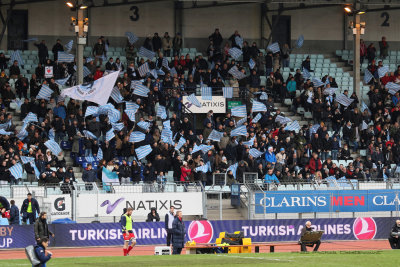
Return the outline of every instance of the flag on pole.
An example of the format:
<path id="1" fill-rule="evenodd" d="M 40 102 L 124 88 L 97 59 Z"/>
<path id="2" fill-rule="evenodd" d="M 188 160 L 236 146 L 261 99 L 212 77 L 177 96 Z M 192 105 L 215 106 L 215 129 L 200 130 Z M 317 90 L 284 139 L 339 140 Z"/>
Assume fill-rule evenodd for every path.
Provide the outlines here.
<path id="1" fill-rule="evenodd" d="M 142 57 L 145 57 L 151 60 L 155 57 L 155 52 L 149 50 L 142 46 L 142 48 L 141 46 L 138 52 L 138 55 Z"/>
<path id="2" fill-rule="evenodd" d="M 290 118 L 279 115 L 275 118 L 275 122 L 279 122 L 282 125 L 284 125 L 288 123 L 292 122 L 292 120 Z"/>
<path id="3" fill-rule="evenodd" d="M 303 74 L 302 74 L 305 80 L 306 79 L 310 79 L 311 78 L 311 74 L 310 74 L 309 70 L 308 70 L 305 68 L 303 68 Z"/>
<path id="4" fill-rule="evenodd" d="M 239 80 L 245 78 L 246 76 L 246 74 L 245 74 L 238 69 L 237 66 L 233 66 L 228 72 L 230 74 L 235 78 Z"/>
<path id="5" fill-rule="evenodd" d="M 365 130 L 368 129 L 368 125 L 367 124 L 363 119 L 362 126 L 361 130 Z"/>
<path id="6" fill-rule="evenodd" d="M 163 58 L 162 61 L 162 66 L 169 70 L 170 69 L 169 66 L 168 59 L 167 58 Z"/>
<path id="7" fill-rule="evenodd" d="M 131 110 L 135 112 L 139 109 L 139 105 L 135 104 L 137 103 L 127 101 L 126 103 L 125 101 L 125 108 L 126 106 L 125 110 Z"/>
<path id="8" fill-rule="evenodd" d="M 96 136 L 91 132 L 87 130 L 83 130 L 84 136 L 89 139 L 92 139 L 97 140 L 97 136 Z"/>
<path id="9" fill-rule="evenodd" d="M 163 122 L 163 127 L 166 128 L 171 129 L 170 120 L 167 120 Z"/>
<path id="10" fill-rule="evenodd" d="M 117 103 L 121 103 L 123 102 L 123 98 L 120 92 L 120 89 L 116 86 L 115 86 L 112 91 L 111 94 L 111 98 Z"/>
<path id="11" fill-rule="evenodd" d="M 184 137 L 180 137 L 180 138 L 176 146 L 175 145 L 175 150 L 178 150 L 178 152 L 180 148 L 186 143 L 186 139 Z"/>
<path id="12" fill-rule="evenodd" d="M 102 160 L 104 156 L 103 157 L 103 152 L 101 147 L 99 146 L 96 158 L 98 162 L 99 161 Z"/>
<path id="13" fill-rule="evenodd" d="M 266 108 L 265 104 L 262 103 L 255 100 L 253 100 L 252 112 L 260 112 L 267 111 L 267 106 Z"/>
<path id="14" fill-rule="evenodd" d="M 23 168 L 21 164 L 20 163 L 16 163 L 16 164 L 9 168 L 9 172 L 10 171 L 12 176 L 16 179 L 22 178 L 23 170 Z"/>
<path id="15" fill-rule="evenodd" d="M 215 131 L 217 130 L 212 130 L 212 131 L 208 137 L 209 140 L 213 140 L 214 141 L 219 142 L 220 140 L 223 136 L 223 132 Z"/>
<path id="16" fill-rule="evenodd" d="M 242 125 L 246 122 L 247 122 L 247 117 L 245 117 L 241 119 L 236 123 L 236 127 L 238 127 Z"/>
<path id="17" fill-rule="evenodd" d="M 265 92 L 261 92 L 260 100 L 268 100 L 268 94 Z"/>
<path id="18" fill-rule="evenodd" d="M 250 69 L 254 69 L 254 68 L 256 64 L 252 58 L 251 57 L 248 63 Z"/>
<path id="19" fill-rule="evenodd" d="M 157 111 L 157 116 L 164 120 L 165 119 L 167 118 L 167 114 L 166 109 L 164 106 L 160 105 L 159 104 Z"/>
<path id="20" fill-rule="evenodd" d="M 247 136 L 247 130 L 245 125 L 242 125 L 232 130 L 230 134 L 232 137 L 235 136 L 240 136 L 238 135 Z"/>
<path id="21" fill-rule="evenodd" d="M 150 124 L 150 123 L 145 121 L 141 121 L 137 123 L 137 126 L 145 130 L 149 130 Z"/>
<path id="22" fill-rule="evenodd" d="M 339 94 L 336 98 L 336 102 L 340 103 L 342 105 L 347 107 L 348 106 L 355 100 L 350 98 L 349 99 L 346 95 L 342 94 Z"/>
<path id="23" fill-rule="evenodd" d="M 134 143 L 143 141 L 145 139 L 146 135 L 143 133 L 139 131 L 133 131 L 130 135 L 129 142 L 134 142 Z"/>
<path id="24" fill-rule="evenodd" d="M 68 75 L 68 76 L 62 79 L 59 79 L 55 80 L 55 83 L 61 86 L 64 86 L 69 79 L 70 77 L 70 75 Z"/>
<path id="25" fill-rule="evenodd" d="M 256 137 L 254 135 L 254 137 L 249 140 L 250 141 L 243 142 L 243 145 L 245 145 L 249 147 L 253 146 L 254 145 L 254 141 Z"/>
<path id="26" fill-rule="evenodd" d="M 56 156 L 58 156 L 62 151 L 59 145 L 53 140 L 49 140 L 44 143 L 47 148 L 51 150 L 52 153 Z"/>
<path id="27" fill-rule="evenodd" d="M 21 156 L 21 160 L 23 164 L 26 164 L 30 162 L 34 162 L 35 160 L 35 158 L 26 156 Z"/>
<path id="28" fill-rule="evenodd" d="M 319 79 L 315 77 L 312 79 L 313 86 L 315 87 L 319 87 L 324 85 L 324 83 Z"/>
<path id="29" fill-rule="evenodd" d="M 49 101 L 51 97 L 51 96 L 54 92 L 45 84 L 42 84 L 41 88 L 36 98 L 39 99 L 43 99 Z"/>
<path id="30" fill-rule="evenodd" d="M 112 128 L 117 131 L 121 131 L 125 126 L 123 122 L 117 123 L 111 122 Z"/>
<path id="31" fill-rule="evenodd" d="M 38 40 L 38 38 L 36 37 L 32 37 L 34 38 L 30 38 L 28 39 L 22 41 L 24 42 L 37 42 Z"/>
<path id="32" fill-rule="evenodd" d="M 364 112 L 366 110 L 370 113 L 368 106 L 366 105 L 364 101 L 362 101 L 361 107 L 361 111 Z"/>
<path id="33" fill-rule="evenodd" d="M 388 73 L 390 71 L 388 66 L 383 66 L 379 68 L 378 67 L 378 72 L 379 78 L 381 78 L 385 76 L 387 72 Z"/>
<path id="34" fill-rule="evenodd" d="M 17 133 L 16 137 L 20 140 L 22 141 L 28 136 L 28 132 L 26 130 L 24 126 L 22 129 L 21 127 L 21 130 Z"/>
<path id="35" fill-rule="evenodd" d="M 138 69 L 138 71 L 141 77 L 145 77 L 147 74 L 148 73 L 150 72 L 150 68 L 149 67 L 148 62 L 145 62 L 145 63 L 141 65 Z"/>
<path id="36" fill-rule="evenodd" d="M 91 115 L 95 116 L 99 116 L 97 114 L 99 110 L 99 108 L 95 106 L 88 106 L 85 112 L 85 117 L 91 116 Z"/>
<path id="37" fill-rule="evenodd" d="M 133 94 L 138 95 L 144 97 L 148 97 L 148 93 L 151 91 L 145 86 L 140 84 L 141 85 L 136 85 L 134 90 L 133 93 Z"/>
<path id="38" fill-rule="evenodd" d="M 223 92 L 223 97 L 226 98 L 233 98 L 233 87 L 224 87 L 222 88 Z"/>
<path id="39" fill-rule="evenodd" d="M 323 95 L 331 95 L 335 94 L 335 93 L 338 88 L 329 87 L 329 88 L 324 89 L 323 93 L 325 94 Z"/>
<path id="40" fill-rule="evenodd" d="M 57 57 L 58 62 L 63 62 L 67 63 L 74 62 L 74 60 L 75 56 L 72 54 L 67 53 L 62 51 L 58 51 L 58 59 Z"/>
<path id="41" fill-rule="evenodd" d="M 302 35 L 300 35 L 297 40 L 296 42 L 296 46 L 297 48 L 301 48 L 303 46 L 304 40 L 304 36 Z"/>
<path id="42" fill-rule="evenodd" d="M 73 40 L 71 40 L 66 44 L 65 45 L 66 51 L 69 52 L 72 50 L 73 44 L 74 43 Z"/>
<path id="43" fill-rule="evenodd" d="M 152 149 L 150 145 L 144 145 L 146 146 L 142 146 L 136 149 L 135 150 L 138 160 L 140 160 L 144 158 L 152 152 Z"/>
<path id="44" fill-rule="evenodd" d="M 239 106 L 233 107 L 231 110 L 231 112 L 232 116 L 239 117 L 245 117 L 247 116 L 246 105 L 241 105 Z"/>
<path id="45" fill-rule="evenodd" d="M 203 100 L 212 100 L 212 88 L 210 87 L 201 87 L 202 97 Z"/>
<path id="46" fill-rule="evenodd" d="M 253 118 L 252 123 L 256 123 L 260 120 L 262 116 L 261 113 L 259 113 Z"/>
<path id="47" fill-rule="evenodd" d="M 254 148 L 252 148 L 249 150 L 249 153 L 253 158 L 257 158 L 263 155 L 265 153 L 263 152 L 262 152 Z"/>
<path id="48" fill-rule="evenodd" d="M 195 94 L 192 94 L 188 96 L 187 99 L 189 102 L 196 106 L 200 108 L 202 106 L 201 104 L 196 97 Z"/>
<path id="49" fill-rule="evenodd" d="M 237 60 L 242 54 L 242 52 L 239 48 L 233 47 L 234 48 L 230 48 L 228 52 L 229 54 L 230 55 L 235 59 Z"/>
<path id="50" fill-rule="evenodd" d="M 364 83 L 367 84 L 371 81 L 372 78 L 373 80 L 373 75 L 371 73 L 368 69 L 365 69 L 364 76 Z"/>
<path id="51" fill-rule="evenodd" d="M 272 44 L 270 44 L 267 48 L 268 50 L 275 54 L 276 53 L 280 52 L 280 48 L 278 43 L 276 42 Z"/>
<path id="52" fill-rule="evenodd" d="M 26 124 L 28 124 L 30 122 L 38 122 L 38 120 L 37 115 L 31 112 L 30 111 L 24 119 L 23 118 L 23 123 Z"/>
<path id="53" fill-rule="evenodd" d="M 287 131 L 294 131 L 296 132 L 300 130 L 300 126 L 297 120 L 295 121 L 294 121 L 287 125 L 284 129 Z"/>
<path id="54" fill-rule="evenodd" d="M 312 134 L 317 132 L 320 127 L 320 125 L 318 124 L 313 125 L 310 129 L 310 133 Z"/>
<path id="55" fill-rule="evenodd" d="M 228 173 L 230 171 L 232 171 L 232 174 L 236 180 L 236 174 L 238 166 L 238 163 L 236 163 L 228 167 L 227 172 Z"/>
<path id="56" fill-rule="evenodd" d="M 387 88 L 385 89 L 389 89 L 389 93 L 393 95 L 397 93 L 396 92 L 400 90 L 400 85 L 396 84 L 392 82 L 388 82 L 385 87 Z"/>
<path id="57" fill-rule="evenodd" d="M 17 61 L 19 66 L 23 66 L 24 64 L 23 58 L 22 57 L 20 53 L 20 50 L 17 50 L 11 53 L 11 57 L 10 59 L 12 63 L 15 61 Z"/>
<path id="58" fill-rule="evenodd" d="M 0 129 L 0 135 L 10 135 L 14 132 L 7 132 L 6 130 L 2 129 Z"/>
<path id="59" fill-rule="evenodd" d="M 139 39 L 136 35 L 131 32 L 127 32 L 126 31 L 125 36 L 127 36 L 128 40 L 131 45 L 138 41 Z"/>
<path id="60" fill-rule="evenodd" d="M 108 110 L 107 115 L 109 119 L 110 122 L 113 123 L 114 123 L 120 120 L 121 113 L 120 112 L 120 111 L 114 108 Z"/>

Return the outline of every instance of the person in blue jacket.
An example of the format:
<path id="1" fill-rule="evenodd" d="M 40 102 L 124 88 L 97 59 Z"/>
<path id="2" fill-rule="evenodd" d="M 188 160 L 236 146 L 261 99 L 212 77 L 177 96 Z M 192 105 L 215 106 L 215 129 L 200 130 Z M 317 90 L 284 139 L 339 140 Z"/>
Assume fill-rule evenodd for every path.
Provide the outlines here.
<path id="1" fill-rule="evenodd" d="M 265 159 L 266 163 L 272 163 L 270 164 L 275 165 L 276 161 L 276 157 L 274 153 L 273 152 L 273 147 L 269 147 L 267 152 L 265 154 Z"/>
<path id="2" fill-rule="evenodd" d="M 22 206 L 21 207 L 22 220 L 23 224 L 26 224 L 28 219 L 30 224 L 34 224 L 36 220 L 36 214 L 40 214 L 40 210 L 38 202 L 35 198 L 32 198 L 32 194 L 28 192 L 27 197 L 23 202 Z"/>
<path id="3" fill-rule="evenodd" d="M 51 259 L 52 255 L 52 253 L 51 252 L 47 250 L 49 239 L 45 237 L 41 239 L 40 244 L 40 245 L 35 246 L 35 253 L 37 258 L 40 262 L 40 264 L 38 265 L 34 265 L 31 267 L 46 267 L 46 263 Z"/>
<path id="4" fill-rule="evenodd" d="M 19 217 L 19 210 L 17 206 L 15 205 L 15 201 L 13 200 L 10 201 L 11 206 L 10 211 L 10 215 L 9 224 L 12 225 L 19 225 L 20 222 Z"/>
<path id="5" fill-rule="evenodd" d="M 273 174 L 273 169 L 271 169 L 273 168 L 269 169 L 267 174 L 266 174 L 264 179 L 264 183 L 268 184 L 273 183 L 280 184 L 280 183 L 278 179 L 274 173 Z"/>

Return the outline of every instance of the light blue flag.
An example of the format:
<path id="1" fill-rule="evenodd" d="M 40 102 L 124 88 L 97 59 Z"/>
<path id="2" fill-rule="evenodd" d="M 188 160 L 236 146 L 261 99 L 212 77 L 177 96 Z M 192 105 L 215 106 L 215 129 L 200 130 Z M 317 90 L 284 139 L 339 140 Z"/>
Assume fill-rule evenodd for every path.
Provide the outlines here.
<path id="1" fill-rule="evenodd" d="M 90 75 L 91 73 L 91 72 L 85 65 L 83 68 L 83 76 L 84 78 Z"/>
<path id="2" fill-rule="evenodd" d="M 57 156 L 62 152 L 62 150 L 58 144 L 59 143 L 57 143 L 53 140 L 49 140 L 44 143 L 47 148 L 50 149 L 53 154 Z"/>
<path id="3" fill-rule="evenodd" d="M 247 75 L 240 71 L 239 70 L 236 65 L 232 67 L 228 72 L 230 74 L 235 78 L 239 80 L 245 78 L 246 76 Z"/>
<path id="4" fill-rule="evenodd" d="M 131 45 L 138 41 L 139 39 L 136 35 L 131 32 L 127 32 L 126 31 L 125 36 L 127 36 L 128 40 Z"/>
<path id="5" fill-rule="evenodd" d="M 171 76 L 177 75 L 177 71 L 176 71 L 175 67 L 174 67 L 170 69 L 170 72 Z"/>
<path id="6" fill-rule="evenodd" d="M 364 76 L 364 83 L 367 84 L 371 81 L 372 78 L 373 80 L 373 75 L 371 73 L 368 69 L 365 69 Z"/>
<path id="7" fill-rule="evenodd" d="M 149 131 L 150 123 L 145 121 L 141 121 L 137 123 L 137 126 L 147 131 L 148 129 Z"/>
<path id="8" fill-rule="evenodd" d="M 12 63 L 15 61 L 17 61 L 19 66 L 23 66 L 24 64 L 23 58 L 22 57 L 20 53 L 20 50 L 17 50 L 11 53 L 11 59 L 10 59 Z"/>
<path id="9" fill-rule="evenodd" d="M 313 86 L 315 87 L 319 87 L 324 85 L 324 83 L 319 79 L 314 77 L 312 80 Z"/>
<path id="10" fill-rule="evenodd" d="M 367 123 L 363 120 L 361 130 L 365 130 L 369 128 L 368 127 Z"/>
<path id="11" fill-rule="evenodd" d="M 247 116 L 246 105 L 241 105 L 239 106 L 233 107 L 231 110 L 231 112 L 232 116 L 239 117 L 245 117 Z"/>
<path id="12" fill-rule="evenodd" d="M 236 124 L 237 128 L 238 127 L 242 125 L 246 122 L 247 122 L 247 117 L 243 117 L 245 118 L 240 119 Z"/>
<path id="13" fill-rule="evenodd" d="M 201 166 L 195 168 L 196 173 L 197 172 L 200 172 L 207 173 L 210 167 L 209 166 L 209 162 L 206 162 L 208 163 Z"/>
<path id="14" fill-rule="evenodd" d="M 361 106 L 361 110 L 363 113 L 366 109 L 370 114 L 370 111 L 368 107 L 363 100 Z"/>
<path id="15" fill-rule="evenodd" d="M 127 101 L 126 103 L 125 101 L 125 106 L 126 106 L 125 110 L 130 110 L 135 112 L 136 114 L 136 112 L 139 108 L 139 105 L 135 104 L 137 103 Z"/>
<path id="16" fill-rule="evenodd" d="M 303 68 L 303 74 L 302 74 L 305 80 L 306 79 L 310 79 L 311 78 L 311 74 L 310 74 L 309 70 L 308 70 L 305 68 Z"/>
<path id="17" fill-rule="evenodd" d="M 14 133 L 12 132 L 7 132 L 6 130 L 2 129 L 0 129 L 0 135 L 10 135 Z"/>
<path id="18" fill-rule="evenodd" d="M 265 92 L 261 92 L 260 100 L 268 100 L 268 94 Z"/>
<path id="19" fill-rule="evenodd" d="M 254 148 L 251 148 L 249 151 L 249 153 L 252 157 L 257 158 L 263 155 L 265 153 L 263 152 L 262 152 Z"/>
<path id="20" fill-rule="evenodd" d="M 235 38 L 235 42 L 241 49 L 243 46 L 243 38 L 239 36 L 236 36 Z"/>
<path id="21" fill-rule="evenodd" d="M 150 91 L 146 86 L 142 85 L 136 85 L 134 90 L 133 93 L 133 94 L 138 95 L 144 97 L 148 97 L 148 94 Z"/>
<path id="22" fill-rule="evenodd" d="M 23 170 L 23 168 L 21 164 L 20 163 L 16 163 L 15 165 L 9 168 L 9 172 L 10 171 L 12 176 L 16 179 L 22 178 Z"/>
<path id="23" fill-rule="evenodd" d="M 195 94 L 192 94 L 188 96 L 187 99 L 190 103 L 200 108 L 202 106 L 201 104 L 196 97 Z"/>
<path id="24" fill-rule="evenodd" d="M 232 130 L 230 134 L 232 137 L 235 136 L 240 136 L 238 135 L 247 136 L 247 130 L 245 125 L 242 125 Z"/>
<path id="25" fill-rule="evenodd" d="M 23 164 L 26 164 L 30 162 L 34 162 L 35 160 L 33 157 L 21 156 L 21 160 Z"/>
<path id="26" fill-rule="evenodd" d="M 355 100 L 347 97 L 347 96 L 343 94 L 339 94 L 338 96 L 337 94 L 335 101 L 346 107 L 347 107 Z"/>
<path id="27" fill-rule="evenodd" d="M 107 104 L 99 106 L 98 110 L 98 114 L 108 114 L 109 110 L 115 109 L 114 108 L 114 107 L 111 103 L 107 103 Z"/>
<path id="28" fill-rule="evenodd" d="M 86 63 L 91 63 L 89 62 L 94 61 L 94 59 L 90 57 L 87 57 L 86 59 Z"/>
<path id="29" fill-rule="evenodd" d="M 68 75 L 68 76 L 62 79 L 55 80 L 55 83 L 61 86 L 64 86 L 69 79 L 70 77 L 70 75 Z"/>
<path id="30" fill-rule="evenodd" d="M 85 117 L 92 116 L 90 115 L 97 116 L 98 116 L 98 113 L 99 107 L 93 106 L 88 106 L 85 112 Z"/>
<path id="31" fill-rule="evenodd" d="M 22 41 L 24 42 L 37 42 L 38 40 L 38 38 L 36 37 L 32 37 L 34 38 L 30 38 L 28 39 Z"/>
<path id="32" fill-rule="evenodd" d="M 158 78 L 158 74 L 156 69 L 152 69 L 150 72 L 150 73 L 156 80 Z"/>
<path id="33" fill-rule="evenodd" d="M 34 169 L 36 179 L 37 178 L 39 178 L 40 174 L 40 173 L 35 163 L 36 162 L 30 162 L 31 167 Z"/>
<path id="34" fill-rule="evenodd" d="M 393 95 L 397 93 L 396 92 L 400 90 L 400 85 L 396 84 L 392 82 L 388 82 L 385 87 L 389 90 L 389 93 Z"/>
<path id="35" fill-rule="evenodd" d="M 304 40 L 304 36 L 302 35 L 300 35 L 297 40 L 296 42 L 296 46 L 297 48 L 301 48 L 303 46 Z"/>
<path id="36" fill-rule="evenodd" d="M 74 62 L 74 60 L 75 56 L 72 54 L 67 53 L 62 51 L 58 51 L 58 62 L 63 62 L 67 63 Z"/>
<path id="37" fill-rule="evenodd" d="M 163 122 L 163 127 L 166 128 L 171 129 L 170 120 L 167 120 Z"/>
<path id="38" fill-rule="evenodd" d="M 146 146 L 142 146 L 136 149 L 135 150 L 138 160 L 140 160 L 144 158 L 152 152 L 152 149 L 150 145 L 144 145 Z"/>
<path id="39" fill-rule="evenodd" d="M 266 108 L 265 104 L 262 103 L 255 100 L 253 100 L 252 112 L 260 112 L 267 111 L 267 106 Z"/>
<path id="40" fill-rule="evenodd" d="M 184 137 L 180 137 L 179 141 L 178 142 L 175 147 L 175 151 L 176 150 L 180 151 L 178 150 L 186 143 L 186 139 Z"/>
<path id="41" fill-rule="evenodd" d="M 166 75 L 165 74 L 165 72 L 161 69 L 160 69 L 156 71 L 156 74 L 162 76 Z M 156 76 L 155 78 L 157 78 Z"/>
<path id="42" fill-rule="evenodd" d="M 215 131 L 217 130 L 212 130 L 212 131 L 208 137 L 208 139 L 214 141 L 219 142 L 222 137 L 223 137 L 223 132 Z"/>
<path id="43" fill-rule="evenodd" d="M 320 127 L 320 125 L 318 124 L 313 125 L 310 129 L 310 133 L 312 134 L 317 132 Z"/>
<path id="44" fill-rule="evenodd" d="M 228 52 L 232 57 L 233 58 L 237 60 L 238 60 L 241 55 L 242 55 L 242 51 L 238 48 L 234 47 L 232 48 L 230 48 Z"/>
<path id="45" fill-rule="evenodd" d="M 254 145 L 254 141 L 256 137 L 254 135 L 254 137 L 249 140 L 250 141 L 243 142 L 243 145 L 245 145 L 249 147 L 253 146 Z"/>
<path id="46" fill-rule="evenodd" d="M 44 84 L 42 84 L 41 88 L 36 98 L 39 99 L 43 99 L 49 101 L 51 97 L 51 96 L 54 92 L 49 88 L 50 87 Z"/>
<path id="47" fill-rule="evenodd" d="M 262 116 L 261 113 L 259 113 L 253 118 L 252 123 L 256 123 L 260 120 Z"/>
<path id="48" fill-rule="evenodd" d="M 167 114 L 166 109 L 164 106 L 160 105 L 159 105 L 157 110 L 157 114 L 156 115 L 162 119 L 165 120 L 167 118 Z"/>
<path id="49" fill-rule="evenodd" d="M 117 123 L 115 123 L 111 122 L 112 128 L 117 131 L 121 131 L 125 126 L 123 122 Z"/>
<path id="50" fill-rule="evenodd" d="M 203 100 L 212 100 L 212 88 L 210 87 L 201 87 L 202 97 Z"/>
<path id="51" fill-rule="evenodd" d="M 65 45 L 66 51 L 69 53 L 72 49 L 74 41 L 72 40 L 71 40 L 66 44 Z"/>
<path id="52" fill-rule="evenodd" d="M 97 138 L 98 137 L 91 132 L 87 130 L 83 130 L 84 136 L 89 139 L 94 139 L 96 140 Z"/>
<path id="53" fill-rule="evenodd" d="M 19 109 L 20 109 L 23 103 L 23 100 L 19 99 L 13 99 L 11 102 L 17 105 Z"/>
<path id="54" fill-rule="evenodd" d="M 148 73 L 150 72 L 150 68 L 149 67 L 148 62 L 145 62 L 145 63 L 141 65 L 138 69 L 138 71 L 141 77 L 145 77 L 147 74 Z"/>
<path id="55" fill-rule="evenodd" d="M 19 140 L 23 141 L 28 135 L 28 133 L 25 128 L 24 126 L 22 129 L 21 127 L 21 129 L 16 136 Z"/>
<path id="56" fill-rule="evenodd" d="M 120 89 L 116 86 L 115 86 L 112 91 L 111 93 L 111 97 L 117 104 L 118 102 L 118 104 L 123 102 L 123 98 L 120 92 Z"/>
<path id="57" fill-rule="evenodd" d="M 103 184 L 108 185 L 103 187 L 106 191 L 110 191 L 110 185 L 118 185 L 120 184 L 118 176 L 119 175 L 115 172 L 110 171 L 104 167 L 102 167 L 102 180 Z"/>
<path id="58" fill-rule="evenodd" d="M 114 131 L 113 129 L 109 129 L 111 130 L 107 131 L 106 136 L 106 141 L 110 141 L 111 140 L 115 137 Z"/>
<path id="59" fill-rule="evenodd" d="M 162 62 L 162 66 L 169 70 L 170 70 L 168 60 L 167 58 L 163 58 Z"/>
<path id="60" fill-rule="evenodd" d="M 290 118 L 279 115 L 275 118 L 275 122 L 279 122 L 282 125 L 284 125 L 288 123 L 292 122 L 292 120 Z"/>
<path id="61" fill-rule="evenodd" d="M 145 57 L 151 60 L 155 57 L 155 52 L 149 50 L 144 47 L 140 47 L 139 52 L 138 50 L 138 55 L 142 57 Z"/>
<path id="62" fill-rule="evenodd" d="M 10 119 L 8 122 L 1 124 L 0 125 L 0 129 L 6 130 L 13 125 L 12 124 L 11 120 Z"/>
<path id="63" fill-rule="evenodd" d="M 267 48 L 268 50 L 275 54 L 276 53 L 280 52 L 280 48 L 278 43 L 277 42 L 270 44 Z"/>
<path id="64" fill-rule="evenodd" d="M 378 67 L 378 72 L 379 78 L 381 78 L 385 76 L 387 72 L 388 73 L 390 71 L 388 66 L 383 66 L 379 68 Z"/>
<path id="65" fill-rule="evenodd" d="M 294 121 L 286 126 L 284 129 L 284 130 L 289 131 L 294 131 L 296 132 L 300 130 L 300 126 L 297 120 L 295 121 Z"/>
<path id="66" fill-rule="evenodd" d="M 90 156 L 86 156 L 85 159 L 86 162 L 91 163 L 96 161 L 96 160 L 91 154 Z"/>
<path id="67" fill-rule="evenodd" d="M 223 97 L 226 98 L 233 98 L 233 87 L 224 87 L 222 88 L 223 92 Z"/>
<path id="68" fill-rule="evenodd" d="M 98 161 L 102 160 L 104 156 L 103 157 L 103 152 L 100 146 L 98 150 L 97 157 L 96 155 L 97 161 Z"/>
<path id="69" fill-rule="evenodd" d="M 50 140 L 54 140 L 55 138 L 55 131 L 52 127 L 49 131 L 48 136 Z"/>
<path id="70" fill-rule="evenodd" d="M 208 151 L 212 149 L 212 146 L 210 145 L 205 145 L 203 144 L 199 146 L 201 150 L 204 154 L 208 152 Z"/>
<path id="71" fill-rule="evenodd" d="M 338 88 L 335 88 L 332 87 L 324 89 L 323 93 L 325 94 L 323 95 L 327 95 L 332 96 L 334 93 L 335 95 L 335 93 Z"/>
<path id="72" fill-rule="evenodd" d="M 133 131 L 130 135 L 129 142 L 134 142 L 132 143 L 140 142 L 144 140 L 145 140 L 146 135 L 143 133 L 139 131 Z"/>
<path id="73" fill-rule="evenodd" d="M 120 111 L 114 108 L 113 108 L 109 110 L 108 109 L 107 115 L 109 119 L 110 122 L 113 123 L 118 122 L 120 119 L 120 115 L 121 117 Z"/>
<path id="74" fill-rule="evenodd" d="M 140 80 L 135 80 L 131 81 L 131 87 L 129 88 L 134 89 L 138 86 L 143 85 L 144 79 Z"/>
<path id="75" fill-rule="evenodd" d="M 256 64 L 252 58 L 251 57 L 248 63 L 250 69 L 254 69 L 254 68 Z"/>
<path id="76" fill-rule="evenodd" d="M 236 163 L 228 167 L 227 172 L 228 173 L 230 171 L 232 171 L 232 174 L 236 180 L 236 174 L 238 166 L 238 163 Z"/>
<path id="77" fill-rule="evenodd" d="M 202 145 L 198 146 L 197 145 L 196 143 L 195 143 L 193 148 L 191 152 L 191 154 L 195 153 L 199 151 L 201 151 Z"/>

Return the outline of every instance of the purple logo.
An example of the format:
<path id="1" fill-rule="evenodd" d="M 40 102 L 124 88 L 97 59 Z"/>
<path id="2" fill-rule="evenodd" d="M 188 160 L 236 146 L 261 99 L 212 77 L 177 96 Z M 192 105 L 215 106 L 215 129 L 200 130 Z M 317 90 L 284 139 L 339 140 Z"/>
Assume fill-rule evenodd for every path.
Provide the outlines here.
<path id="1" fill-rule="evenodd" d="M 120 198 L 117 200 L 112 204 L 111 203 L 109 200 L 106 200 L 99 206 L 103 207 L 107 205 L 106 212 L 108 214 L 112 213 L 114 209 L 118 206 L 118 204 L 124 200 L 124 198 Z"/>

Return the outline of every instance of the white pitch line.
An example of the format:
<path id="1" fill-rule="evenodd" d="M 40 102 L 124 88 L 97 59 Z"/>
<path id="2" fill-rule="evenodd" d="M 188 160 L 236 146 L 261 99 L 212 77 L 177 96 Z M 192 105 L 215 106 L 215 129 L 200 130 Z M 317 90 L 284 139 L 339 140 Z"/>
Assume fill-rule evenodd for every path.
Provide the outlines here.
<path id="1" fill-rule="evenodd" d="M 263 257 L 250 257 L 252 256 L 248 257 L 241 256 L 225 255 L 217 255 L 215 256 L 230 257 L 234 258 L 249 259 L 255 259 L 266 260 L 270 260 L 281 261 L 282 259 L 273 258 Z M 289 260 L 283 259 L 285 261 L 291 261 L 293 260 Z"/>

